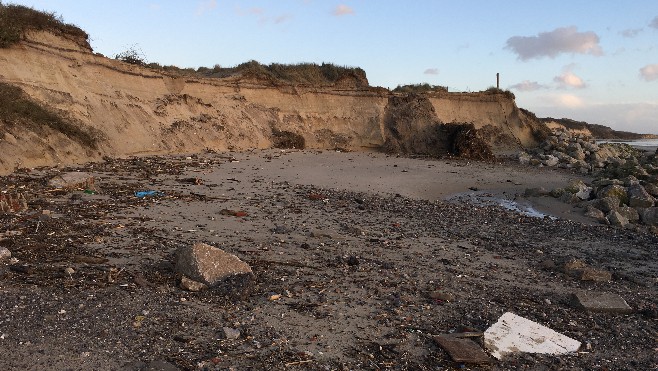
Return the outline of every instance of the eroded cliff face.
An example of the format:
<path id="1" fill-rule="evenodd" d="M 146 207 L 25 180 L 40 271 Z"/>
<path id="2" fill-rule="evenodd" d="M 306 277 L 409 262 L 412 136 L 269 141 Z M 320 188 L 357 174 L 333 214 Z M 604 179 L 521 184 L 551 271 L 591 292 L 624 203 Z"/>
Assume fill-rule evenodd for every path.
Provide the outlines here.
<path id="1" fill-rule="evenodd" d="M 26 41 L 7 49 L 0 49 L 0 82 L 20 87 L 30 99 L 52 110 L 95 138 L 94 146 L 48 126 L 39 130 L 18 120 L 9 121 L 0 117 L 0 172 L 7 173 L 17 168 L 96 161 L 105 156 L 122 156 L 175 153 L 189 153 L 210 149 L 218 151 L 273 147 L 280 132 L 292 133 L 302 136 L 307 148 L 341 148 L 349 150 L 376 150 L 393 141 L 401 145 L 387 148 L 407 153 L 441 154 L 424 138 L 428 132 L 440 139 L 441 133 L 435 125 L 452 122 L 471 123 L 496 150 L 533 145 L 536 124 L 524 118 L 512 99 L 503 95 L 441 94 L 402 97 L 382 88 L 358 87 L 345 82 L 323 87 L 297 86 L 234 78 L 217 79 L 180 77 L 110 59 L 92 53 L 85 45 L 44 32 L 30 34 Z M 409 102 L 403 109 L 399 102 L 400 98 Z"/>

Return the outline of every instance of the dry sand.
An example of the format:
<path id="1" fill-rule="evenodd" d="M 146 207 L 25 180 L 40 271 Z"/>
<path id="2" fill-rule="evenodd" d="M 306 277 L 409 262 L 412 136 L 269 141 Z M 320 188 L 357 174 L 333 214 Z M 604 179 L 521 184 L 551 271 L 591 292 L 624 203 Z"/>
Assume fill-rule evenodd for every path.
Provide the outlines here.
<path id="1" fill-rule="evenodd" d="M 509 310 L 587 344 L 579 353 L 560 357 L 518 354 L 485 367 L 469 366 L 465 369 L 595 369 L 655 369 L 658 265 L 654 256 L 657 237 L 604 226 L 589 226 L 567 220 L 529 217 L 495 206 L 468 203 L 450 196 L 471 192 L 513 200 L 526 188 L 562 186 L 578 176 L 563 171 L 464 161 L 397 158 L 373 153 L 341 153 L 329 151 L 254 151 L 238 153 L 114 160 L 80 168 L 95 174 L 99 193 L 92 196 L 81 191 L 54 191 L 45 184 L 59 169 L 43 169 L 0 178 L 0 185 L 33 195 L 27 213 L 2 215 L 1 246 L 9 249 L 25 270 L 0 265 L 0 366 L 5 369 L 143 369 L 148 361 L 164 361 L 181 369 L 414 369 L 429 370 L 462 368 L 434 343 L 432 335 L 451 332 L 484 330 Z M 250 264 L 256 276 L 254 291 L 245 301 L 232 302 L 209 291 L 195 294 L 180 289 L 173 266 L 176 248 L 204 241 L 234 254 Z M 620 294 L 634 310 L 631 314 L 592 313 L 573 307 L 570 297 L 579 290 Z M 563 270 L 564 262 L 576 259 L 590 267 L 613 273 L 611 282 L 591 282 Z M 550 204 L 544 210 L 556 215 L 578 215 L 577 210 Z M 148 198 L 135 198 L 134 191 L 158 190 L 164 195 Z M 244 211 L 244 217 L 231 216 L 221 210 Z"/>

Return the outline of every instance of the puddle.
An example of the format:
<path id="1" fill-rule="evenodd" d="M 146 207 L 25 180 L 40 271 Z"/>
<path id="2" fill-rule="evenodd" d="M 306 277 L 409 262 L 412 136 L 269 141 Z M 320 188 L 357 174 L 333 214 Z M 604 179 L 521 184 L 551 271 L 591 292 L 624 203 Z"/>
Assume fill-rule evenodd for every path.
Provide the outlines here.
<path id="1" fill-rule="evenodd" d="M 518 201 L 508 199 L 485 192 L 477 191 L 461 193 L 446 198 L 446 201 L 451 202 L 465 202 L 479 206 L 499 206 L 526 216 L 539 218 L 543 218 L 547 217 L 554 220 L 558 218 L 555 216 L 541 212 L 533 207 L 533 205 L 526 201 Z"/>

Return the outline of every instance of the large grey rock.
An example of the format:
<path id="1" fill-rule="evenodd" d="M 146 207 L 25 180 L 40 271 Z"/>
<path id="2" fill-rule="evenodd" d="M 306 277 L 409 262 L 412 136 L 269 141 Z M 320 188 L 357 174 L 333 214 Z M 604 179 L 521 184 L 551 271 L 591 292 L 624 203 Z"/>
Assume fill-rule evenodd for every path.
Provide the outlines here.
<path id="1" fill-rule="evenodd" d="M 648 183 L 644 185 L 645 190 L 652 196 L 654 197 L 658 197 L 658 186 L 654 184 L 650 183 Z"/>
<path id="2" fill-rule="evenodd" d="M 640 216 L 640 220 L 641 220 L 643 224 L 654 226 L 658 226 L 658 207 L 649 207 L 651 208 L 639 209 L 638 210 Z"/>
<path id="3" fill-rule="evenodd" d="M 611 211 L 616 210 L 619 208 L 620 204 L 618 199 L 617 198 L 607 197 L 603 197 L 605 198 L 600 198 L 596 200 L 592 203 L 592 205 L 605 213 L 609 213 Z"/>
<path id="4" fill-rule="evenodd" d="M 597 208 L 591 205 L 587 205 L 585 213 L 585 216 L 596 219 L 600 222 L 604 220 L 605 218 L 605 213 Z"/>
<path id="5" fill-rule="evenodd" d="M 601 189 L 597 192 L 597 198 L 601 198 L 610 197 L 617 199 L 619 202 L 619 204 L 628 204 L 628 194 L 626 188 L 620 185 L 613 184 L 605 187 Z"/>
<path id="6" fill-rule="evenodd" d="M 593 191 L 592 187 L 587 186 L 582 180 L 577 180 L 570 183 L 564 190 L 572 194 L 573 194 L 581 200 L 589 200 Z"/>
<path id="7" fill-rule="evenodd" d="M 607 219 L 611 225 L 619 226 L 620 227 L 624 227 L 630 223 L 628 219 L 618 212 L 619 211 L 614 211 L 614 210 L 607 214 Z"/>
<path id="8" fill-rule="evenodd" d="M 557 165 L 559 163 L 559 159 L 556 157 L 552 155 L 547 155 L 545 159 L 541 162 L 546 166 L 553 167 Z"/>
<path id="9" fill-rule="evenodd" d="M 640 219 L 638 211 L 634 208 L 627 206 L 621 206 L 620 208 L 616 210 L 618 212 L 632 223 L 637 223 Z"/>
<path id="10" fill-rule="evenodd" d="M 639 184 L 630 185 L 628 189 L 629 207 L 637 207 L 646 208 L 654 206 L 655 201 L 653 197 L 645 190 L 645 188 Z"/>
<path id="11" fill-rule="evenodd" d="M 60 188 L 69 190 L 74 189 L 95 189 L 95 181 L 94 177 L 90 173 L 82 172 L 69 172 L 60 174 L 50 179 L 48 183 L 50 187 Z"/>
<path id="12" fill-rule="evenodd" d="M 177 253 L 176 271 L 190 279 L 204 284 L 212 289 L 218 290 L 234 298 L 245 298 L 249 293 L 253 285 L 254 276 L 250 266 L 234 255 L 227 253 L 222 250 L 203 243 L 197 243 L 192 246 L 181 248 Z"/>

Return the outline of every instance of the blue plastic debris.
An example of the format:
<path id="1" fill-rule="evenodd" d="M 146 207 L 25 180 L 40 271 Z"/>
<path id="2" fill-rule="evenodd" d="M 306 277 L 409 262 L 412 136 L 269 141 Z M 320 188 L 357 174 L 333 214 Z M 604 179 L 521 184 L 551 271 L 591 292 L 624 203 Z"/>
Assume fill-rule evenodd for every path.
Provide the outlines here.
<path id="1" fill-rule="evenodd" d="M 151 190 L 147 190 L 149 191 L 137 191 L 135 192 L 135 196 L 139 198 L 150 197 L 155 197 L 164 196 L 164 193 L 159 191 Z"/>

